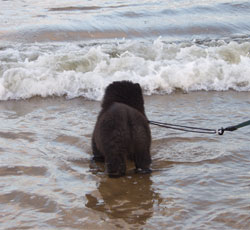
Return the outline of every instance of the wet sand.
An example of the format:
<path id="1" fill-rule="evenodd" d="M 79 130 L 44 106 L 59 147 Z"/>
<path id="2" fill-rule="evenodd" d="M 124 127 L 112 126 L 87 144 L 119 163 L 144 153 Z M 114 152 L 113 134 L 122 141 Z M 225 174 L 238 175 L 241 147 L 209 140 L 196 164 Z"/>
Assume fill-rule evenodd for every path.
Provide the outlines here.
<path id="1" fill-rule="evenodd" d="M 246 127 L 231 133 L 225 133 L 223 136 L 187 133 L 152 126 L 152 165 L 153 173 L 149 175 L 135 175 L 133 163 L 129 163 L 127 176 L 116 179 L 107 178 L 103 164 L 96 164 L 91 161 L 91 151 L 90 142 L 92 130 L 99 110 L 100 102 L 90 101 L 80 98 L 69 100 L 62 98 L 34 98 L 26 100 L 0 102 L 0 178 L 0 225 L 2 229 L 154 229 L 247 229 L 250 224 L 249 172 L 250 158 L 248 142 L 250 128 Z M 185 94 L 181 92 L 163 96 L 145 96 L 146 111 L 149 119 L 179 124 L 210 128 L 218 128 L 236 124 L 249 119 L 249 93 L 230 91 L 226 92 L 199 92 Z"/>

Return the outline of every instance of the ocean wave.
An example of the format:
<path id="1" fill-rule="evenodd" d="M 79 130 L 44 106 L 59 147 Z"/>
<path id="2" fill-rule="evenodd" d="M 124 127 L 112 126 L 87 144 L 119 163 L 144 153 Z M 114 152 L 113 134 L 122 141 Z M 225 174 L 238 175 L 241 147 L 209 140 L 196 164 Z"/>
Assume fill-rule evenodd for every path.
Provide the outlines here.
<path id="1" fill-rule="evenodd" d="M 224 91 L 232 89 L 238 91 L 250 91 L 250 42 L 227 42 L 223 41 L 197 42 L 190 42 L 168 43 L 159 39 L 151 42 L 133 41 L 126 41 L 110 43 L 94 44 L 66 43 L 39 43 L 31 45 L 18 44 L 5 46 L 0 44 L 0 100 L 25 99 L 35 96 L 47 97 L 52 96 L 64 96 L 68 98 L 83 97 L 93 100 L 101 100 L 106 86 L 114 81 L 123 80 L 129 80 L 139 83 L 143 89 L 144 94 L 169 94 L 179 90 L 186 92 L 205 90 L 206 91 Z"/>

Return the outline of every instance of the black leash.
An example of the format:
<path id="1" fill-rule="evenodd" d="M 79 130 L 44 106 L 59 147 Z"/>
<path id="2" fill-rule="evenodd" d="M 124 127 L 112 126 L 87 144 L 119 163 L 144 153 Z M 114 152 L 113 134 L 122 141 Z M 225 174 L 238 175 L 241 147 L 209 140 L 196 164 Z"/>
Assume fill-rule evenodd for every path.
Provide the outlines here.
<path id="1" fill-rule="evenodd" d="M 149 121 L 150 124 L 155 125 L 161 127 L 172 129 L 183 131 L 199 133 L 214 134 L 216 134 L 217 131 L 214 129 L 209 129 L 194 127 L 187 126 L 177 125 L 166 123 L 159 122 L 153 121 Z"/>
<path id="2" fill-rule="evenodd" d="M 196 127 L 187 126 L 170 124 L 171 123 L 166 123 L 154 121 L 149 121 L 150 124 L 155 125 L 161 127 L 177 130 L 189 132 L 199 133 L 210 134 L 216 134 L 223 135 L 225 131 L 234 131 L 240 128 L 250 125 L 250 120 L 247 121 L 234 126 L 230 126 L 226 128 L 221 128 L 217 130 L 215 129 L 211 129 Z"/>

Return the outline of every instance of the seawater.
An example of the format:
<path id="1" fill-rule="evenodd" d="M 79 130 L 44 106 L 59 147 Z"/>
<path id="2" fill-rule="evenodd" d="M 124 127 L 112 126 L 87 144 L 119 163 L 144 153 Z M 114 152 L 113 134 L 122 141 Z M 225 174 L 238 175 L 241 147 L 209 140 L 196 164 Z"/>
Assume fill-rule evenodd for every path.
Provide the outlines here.
<path id="1" fill-rule="evenodd" d="M 210 1 L 184 0 L 173 1 L 169 0 L 164 1 L 158 0 L 144 0 L 137 2 L 125 1 L 110 1 L 94 0 L 83 2 L 78 0 L 72 1 L 65 0 L 47 1 L 18 0 L 10 1 L 1 0 L 0 29 L 0 39 L 15 41 L 31 42 L 84 40 L 122 38 L 154 38 L 159 36 L 163 36 L 170 41 L 197 39 L 233 38 L 231 36 L 249 36 L 250 6 L 249 1 L 215 0 Z"/>
<path id="2" fill-rule="evenodd" d="M 115 80 L 129 80 L 140 83 L 144 93 L 146 113 L 149 119 L 176 124 L 218 129 L 249 120 L 250 106 L 250 5 L 249 1 L 196 1 L 192 0 L 164 1 L 143 0 L 139 2 L 121 1 L 38 1 L 0 0 L 0 189 L 0 229 L 186 229 L 239 229 L 248 230 L 250 225 L 250 178 L 249 128 L 245 127 L 233 132 L 225 132 L 224 136 L 188 133 L 152 126 L 152 175 L 138 175 L 133 172 L 134 164 L 128 163 L 127 176 L 116 179 L 107 178 L 103 164 L 96 164 L 91 161 L 91 136 L 100 107 L 100 103 L 106 86 Z"/>
<path id="3" fill-rule="evenodd" d="M 250 91 L 250 42 L 244 40 L 240 43 L 233 41 L 228 42 L 222 41 L 212 41 L 205 44 L 198 44 L 194 42 L 183 42 L 179 44 L 163 42 L 160 38 L 150 42 L 130 41 L 102 44 L 69 43 L 63 44 L 27 44 L 2 46 L 0 54 L 0 100 L 19 99 L 26 99 L 35 96 L 65 96 L 69 98 L 75 98 L 81 96 L 88 99 L 100 100 L 107 85 L 116 80 L 129 80 L 140 83 L 145 95 L 160 94 L 169 94 L 177 90 L 181 90 L 185 92 L 196 91 L 224 91 L 228 90 L 245 91 Z"/>

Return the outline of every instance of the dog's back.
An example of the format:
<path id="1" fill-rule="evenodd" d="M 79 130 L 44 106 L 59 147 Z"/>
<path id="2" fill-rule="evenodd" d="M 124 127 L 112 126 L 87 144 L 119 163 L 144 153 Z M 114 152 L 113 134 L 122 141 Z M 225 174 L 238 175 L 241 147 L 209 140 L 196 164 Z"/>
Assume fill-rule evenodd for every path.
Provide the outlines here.
<path id="1" fill-rule="evenodd" d="M 97 120 L 92 139 L 92 146 L 95 159 L 104 159 L 106 164 L 109 176 L 121 176 L 125 174 L 126 170 L 126 157 L 134 161 L 137 169 L 148 169 L 151 162 L 150 152 L 151 136 L 149 125 L 144 112 L 144 104 L 141 89 L 139 84 L 134 84 L 130 82 L 123 81 L 113 83 L 106 89 L 102 105 L 102 109 Z M 124 94 L 130 92 L 130 95 Z"/>

